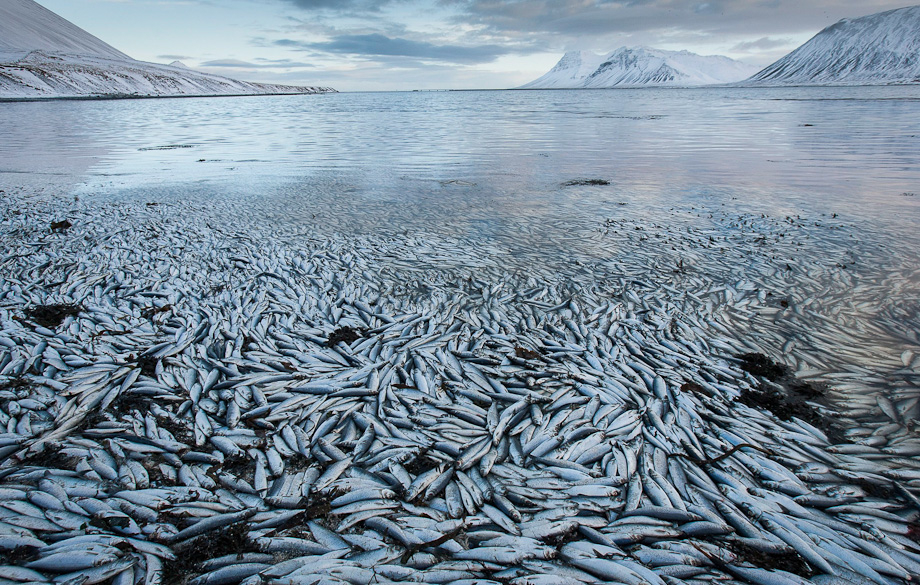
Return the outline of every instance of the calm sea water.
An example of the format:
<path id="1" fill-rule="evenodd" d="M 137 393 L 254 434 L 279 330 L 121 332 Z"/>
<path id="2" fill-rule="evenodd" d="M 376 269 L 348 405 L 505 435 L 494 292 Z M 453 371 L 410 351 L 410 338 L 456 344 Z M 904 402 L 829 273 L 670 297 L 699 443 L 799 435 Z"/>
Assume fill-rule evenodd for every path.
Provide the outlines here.
<path id="1" fill-rule="evenodd" d="M 393 233 L 424 231 L 487 238 L 561 262 L 567 261 L 572 243 L 559 244 L 577 225 L 586 230 L 611 217 L 674 224 L 673 210 L 696 211 L 691 227 L 719 227 L 705 216 L 714 212 L 839 220 L 857 229 L 863 246 L 896 241 L 912 250 L 920 241 L 920 86 L 910 87 L 421 92 L 230 98 L 0 103 L 0 190 L 24 185 L 60 194 L 109 201 L 127 198 L 161 201 L 233 199 L 232 213 L 253 212 L 253 219 L 308 225 L 317 230 Z M 592 180 L 608 184 L 571 186 L 567 183 Z M 917 266 L 916 258 L 909 252 L 901 263 Z M 586 254 L 608 254 L 604 247 Z"/>
<path id="2" fill-rule="evenodd" d="M 639 201 L 650 207 L 724 198 L 781 211 L 808 210 L 817 213 L 856 213 L 895 223 L 917 219 L 916 193 L 920 193 L 920 88 L 916 87 L 839 88 L 437 92 L 340 94 L 307 96 L 119 101 L 70 101 L 0 104 L 0 188 L 30 180 L 68 184 L 81 192 L 117 196 L 133 189 L 169 189 L 175 194 L 207 185 L 258 197 L 312 190 L 369 204 L 412 205 L 415 212 L 435 221 L 441 213 L 473 213 L 487 207 L 491 212 L 573 214 L 592 202 L 568 197 L 560 184 L 577 179 L 604 179 L 612 184 L 589 199 Z"/>

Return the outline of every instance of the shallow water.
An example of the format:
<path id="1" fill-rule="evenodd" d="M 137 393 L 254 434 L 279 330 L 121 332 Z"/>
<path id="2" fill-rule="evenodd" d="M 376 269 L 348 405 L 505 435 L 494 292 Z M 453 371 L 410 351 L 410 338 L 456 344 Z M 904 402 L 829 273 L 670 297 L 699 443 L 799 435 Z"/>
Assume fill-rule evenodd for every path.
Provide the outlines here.
<path id="1" fill-rule="evenodd" d="M 201 182 L 238 189 L 252 196 L 284 193 L 292 182 L 322 185 L 352 199 L 413 204 L 434 196 L 446 207 L 453 203 L 495 207 L 496 216 L 510 200 L 518 216 L 518 203 L 552 205 L 554 215 L 574 213 L 583 202 L 560 195 L 559 183 L 574 179 L 597 178 L 612 182 L 593 201 L 632 196 L 648 204 L 692 203 L 699 198 L 736 198 L 781 210 L 785 207 L 820 212 L 850 209 L 888 215 L 891 208 L 916 211 L 917 203 L 901 194 L 920 191 L 920 89 L 913 87 L 864 88 L 718 89 L 581 91 L 526 91 L 379 93 L 213 99 L 8 103 L 0 106 L 0 182 L 15 181 L 19 173 L 60 173 L 94 193 L 168 184 L 175 196 Z M 433 218 L 446 210 L 431 206 Z"/>
<path id="2" fill-rule="evenodd" d="M 788 323 L 766 318 L 778 355 L 800 371 L 836 371 L 847 365 L 869 368 L 890 383 L 915 388 L 912 371 L 895 375 L 901 352 L 917 348 L 920 273 L 916 253 L 920 212 L 920 88 L 914 87 L 839 88 L 433 92 L 120 101 L 68 101 L 0 104 L 0 190 L 23 185 L 79 197 L 82 201 L 211 202 L 213 217 L 279 225 L 314 235 L 332 233 L 407 235 L 423 233 L 458 239 L 512 268 L 551 267 L 565 273 L 575 260 L 588 262 L 623 256 L 646 265 L 652 282 L 684 265 L 661 235 L 687 230 L 729 238 L 766 233 L 759 258 L 790 269 L 787 290 L 772 291 L 808 308 L 792 311 Z M 745 268 L 741 256 L 719 262 L 715 252 L 702 252 L 707 279 L 732 284 L 772 267 Z M 842 352 L 802 337 L 829 324 Z M 650 234 L 614 235 L 619 222 L 629 222 L 630 229 L 650 228 Z M 608 185 L 566 185 L 585 179 L 604 180 Z M 791 352 L 789 341 L 810 354 Z M 739 332 L 752 325 L 742 319 Z"/>
<path id="3" fill-rule="evenodd" d="M 502 239 L 554 259 L 569 251 L 551 243 L 568 232 L 568 224 L 617 217 L 664 219 L 669 209 L 712 208 L 772 215 L 839 216 L 891 237 L 914 241 L 920 181 L 920 92 L 916 87 L 841 88 L 436 92 L 345 94 L 215 99 L 9 103 L 0 106 L 0 184 L 57 183 L 82 196 L 203 199 L 227 193 L 274 209 L 270 220 L 325 226 L 334 213 L 336 228 L 365 233 L 427 230 Z M 611 184 L 598 187 L 563 187 L 567 181 L 598 178 Z M 562 232 L 546 234 L 547 223 L 561 224 Z"/>

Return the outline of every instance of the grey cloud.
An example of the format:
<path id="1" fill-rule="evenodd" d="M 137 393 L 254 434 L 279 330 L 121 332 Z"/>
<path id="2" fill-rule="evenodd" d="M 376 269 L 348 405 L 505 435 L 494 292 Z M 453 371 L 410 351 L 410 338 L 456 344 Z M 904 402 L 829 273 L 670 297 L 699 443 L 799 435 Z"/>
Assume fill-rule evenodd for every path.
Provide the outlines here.
<path id="1" fill-rule="evenodd" d="M 408 58 L 424 61 L 438 61 L 462 64 L 487 63 L 502 55 L 509 53 L 511 49 L 497 45 L 464 46 L 445 44 L 438 44 L 401 38 L 391 38 L 381 34 L 353 34 L 339 35 L 326 42 L 306 42 L 287 39 L 274 40 L 275 45 L 331 53 L 356 55 L 369 57 Z"/>
<path id="2" fill-rule="evenodd" d="M 310 11 L 323 11 L 341 13 L 370 12 L 376 12 L 386 5 L 399 0 L 284 0 L 287 2 L 294 5 L 299 8 Z"/>
<path id="3" fill-rule="evenodd" d="M 769 37 L 763 37 L 753 41 L 739 43 L 732 47 L 730 51 L 737 52 L 745 52 L 761 50 L 763 51 L 786 46 L 790 44 L 790 39 L 777 39 Z"/>
<path id="4" fill-rule="evenodd" d="M 254 63 L 235 59 L 219 59 L 200 63 L 200 67 L 213 67 L 245 69 L 274 69 L 297 68 L 315 68 L 314 64 L 293 61 L 288 59 L 279 59 L 275 60 L 263 59 L 257 59 L 258 63 Z"/>
<path id="5" fill-rule="evenodd" d="M 186 55 L 178 55 L 166 54 L 164 55 L 158 55 L 157 58 L 163 60 L 175 61 L 176 60 L 187 60 L 193 58 Z"/>
<path id="6" fill-rule="evenodd" d="M 255 64 L 241 60 L 231 59 L 220 59 L 218 60 L 213 60 L 201 63 L 200 65 L 204 67 L 221 67 L 244 68 L 258 67 Z"/>
<path id="7" fill-rule="evenodd" d="M 442 4 L 461 10 L 457 21 L 475 23 L 495 33 L 526 33 L 573 39 L 583 36 L 661 32 L 671 30 L 695 31 L 708 34 L 761 35 L 814 32 L 842 18 L 858 16 L 902 6 L 904 0 L 817 0 L 806 2 L 798 0 L 655 0 L 636 1 L 611 0 L 442 0 Z"/>

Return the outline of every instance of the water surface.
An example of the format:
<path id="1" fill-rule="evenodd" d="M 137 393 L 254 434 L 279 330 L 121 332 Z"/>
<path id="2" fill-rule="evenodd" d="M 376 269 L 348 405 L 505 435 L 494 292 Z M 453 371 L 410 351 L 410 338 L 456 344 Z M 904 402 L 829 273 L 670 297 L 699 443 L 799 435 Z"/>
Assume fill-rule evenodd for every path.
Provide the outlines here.
<path id="1" fill-rule="evenodd" d="M 777 270 L 785 289 L 771 291 L 796 303 L 788 324 L 775 319 L 768 323 L 777 345 L 800 371 L 832 371 L 851 366 L 880 372 L 888 384 L 915 392 L 917 379 L 897 358 L 904 351 L 920 350 L 920 263 L 918 259 L 920 204 L 920 87 L 836 87 L 378 93 L 198 99 L 0 103 L 0 190 L 41 189 L 61 194 L 62 209 L 71 196 L 90 202 L 142 201 L 161 204 L 191 200 L 210 204 L 213 216 L 303 228 L 304 233 L 430 234 L 482 244 L 506 266 L 524 270 L 537 264 L 567 270 L 574 262 L 621 258 L 647 264 L 651 280 L 684 267 L 684 259 L 671 257 L 667 239 L 687 232 L 704 239 L 728 235 L 757 247 L 751 262 L 776 263 L 756 274 Z M 740 254 L 720 262 L 717 247 L 699 252 L 708 262 L 704 278 L 736 286 L 752 276 Z M 807 340 L 810 331 L 822 331 L 825 341 Z M 612 235 L 626 223 L 637 233 Z M 574 185 L 588 179 L 608 184 Z"/>
<path id="2" fill-rule="evenodd" d="M 16 182 L 18 173 L 62 174 L 86 192 L 111 194 L 130 189 L 169 186 L 178 197 L 188 185 L 218 185 L 254 196 L 272 196 L 294 184 L 335 184 L 351 198 L 417 204 L 432 196 L 447 204 L 462 198 L 502 213 L 502 203 L 522 199 L 532 203 L 563 200 L 553 213 L 572 212 L 558 188 L 565 181 L 590 177 L 611 181 L 609 192 L 653 203 L 675 204 L 723 194 L 776 207 L 802 207 L 818 212 L 848 210 L 888 217 L 890 209 L 915 210 L 915 202 L 903 194 L 920 191 L 920 89 L 913 87 L 518 91 L 378 93 L 228 98 L 6 103 L 0 107 L 0 182 Z"/>

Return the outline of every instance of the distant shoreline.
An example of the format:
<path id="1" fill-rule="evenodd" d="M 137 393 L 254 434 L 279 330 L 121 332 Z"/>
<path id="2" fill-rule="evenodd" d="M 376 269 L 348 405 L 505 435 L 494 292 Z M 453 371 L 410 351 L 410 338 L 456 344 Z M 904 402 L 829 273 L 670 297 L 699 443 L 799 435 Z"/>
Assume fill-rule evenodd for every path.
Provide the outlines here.
<path id="1" fill-rule="evenodd" d="M 118 100 L 165 99 L 198 98 L 220 98 L 241 97 L 274 96 L 317 95 L 340 92 L 331 88 L 324 88 L 318 91 L 301 92 L 240 93 L 236 94 L 196 94 L 174 95 L 140 95 L 128 94 L 59 96 L 37 97 L 0 97 L 0 103 L 23 102 L 68 101 L 95 101 Z"/>

